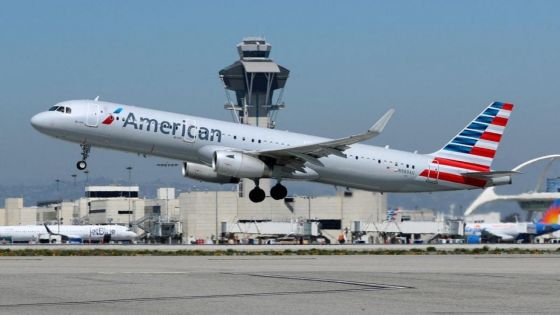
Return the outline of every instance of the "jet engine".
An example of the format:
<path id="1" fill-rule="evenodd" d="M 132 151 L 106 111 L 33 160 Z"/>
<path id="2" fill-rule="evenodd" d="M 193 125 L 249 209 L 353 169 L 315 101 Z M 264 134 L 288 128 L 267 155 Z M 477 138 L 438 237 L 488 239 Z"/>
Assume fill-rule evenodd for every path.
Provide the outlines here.
<path id="1" fill-rule="evenodd" d="M 238 183 L 239 179 L 234 177 L 221 175 L 217 173 L 210 167 L 205 165 L 187 162 L 183 162 L 182 172 L 183 176 L 208 182 L 224 184 L 229 183 Z"/>
<path id="2" fill-rule="evenodd" d="M 230 176 L 238 178 L 254 178 L 269 177 L 271 174 L 271 170 L 264 162 L 257 158 L 249 155 L 238 152 L 226 151 L 217 151 L 214 153 L 212 166 L 213 170 L 219 174 L 225 176 Z"/>

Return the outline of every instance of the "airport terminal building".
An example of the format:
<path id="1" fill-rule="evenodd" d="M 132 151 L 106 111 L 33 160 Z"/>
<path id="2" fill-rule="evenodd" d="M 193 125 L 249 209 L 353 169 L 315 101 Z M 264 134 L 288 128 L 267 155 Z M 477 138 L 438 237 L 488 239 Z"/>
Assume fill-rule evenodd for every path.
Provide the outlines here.
<path id="1" fill-rule="evenodd" d="M 131 225 L 139 234 L 147 239 L 153 237 L 162 241 L 169 239 L 184 242 L 201 239 L 215 241 L 231 233 L 236 233 L 238 239 L 255 238 L 255 232 L 250 232 L 252 224 L 256 229 L 256 234 L 263 235 L 274 225 L 275 234 L 290 234 L 291 230 L 282 230 L 283 224 L 291 222 L 297 226 L 302 226 L 307 222 L 312 222 L 321 227 L 321 236 L 332 242 L 336 241 L 342 232 L 348 240 L 355 221 L 380 222 L 386 218 L 387 198 L 384 194 L 362 191 L 340 191 L 336 195 L 315 197 L 301 196 L 288 197 L 283 200 L 275 200 L 269 197 L 262 203 L 257 204 L 242 196 L 236 191 L 197 191 L 185 192 L 176 196 L 174 188 L 159 188 L 155 199 L 141 198 L 138 186 L 86 186 L 85 196 L 77 200 L 69 201 L 58 200 L 41 202 L 37 206 L 25 207 L 23 198 L 9 198 L 5 200 L 5 208 L 0 210 L 0 225 L 31 225 L 47 223 L 76 224 L 110 224 Z"/>

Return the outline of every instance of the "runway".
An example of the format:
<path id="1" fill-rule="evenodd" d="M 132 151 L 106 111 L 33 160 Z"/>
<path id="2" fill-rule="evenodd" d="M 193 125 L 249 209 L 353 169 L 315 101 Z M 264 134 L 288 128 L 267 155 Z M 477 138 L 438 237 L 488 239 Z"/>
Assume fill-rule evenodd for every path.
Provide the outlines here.
<path id="1" fill-rule="evenodd" d="M 236 256 L 230 257 L 196 256 L 54 257 L 0 257 L 0 314 L 88 314 L 111 313 L 134 314 L 330 314 L 388 314 L 449 313 L 556 314 L 560 305 L 557 292 L 560 281 L 560 255 L 500 255 L 364 256 Z"/>

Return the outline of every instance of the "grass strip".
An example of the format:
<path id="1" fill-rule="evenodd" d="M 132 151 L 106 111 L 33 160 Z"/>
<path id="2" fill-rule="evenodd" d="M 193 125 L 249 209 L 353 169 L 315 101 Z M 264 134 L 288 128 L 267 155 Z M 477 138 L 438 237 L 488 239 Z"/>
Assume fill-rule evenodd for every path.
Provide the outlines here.
<path id="1" fill-rule="evenodd" d="M 327 255 L 343 256 L 348 255 L 504 255 L 513 254 L 534 255 L 555 254 L 560 255 L 560 248 L 554 249 L 510 248 L 491 248 L 487 246 L 472 248 L 438 249 L 434 247 L 406 249 L 385 249 L 379 248 L 370 250 L 366 249 L 361 250 L 320 248 L 302 249 L 293 250 L 291 249 L 277 250 L 273 249 L 259 250 L 238 250 L 234 249 L 220 250 L 187 249 L 171 250 L 157 250 L 143 249 L 139 250 L 107 249 L 35 249 L 31 248 L 19 249 L 0 249 L 0 257 L 31 256 L 294 256 Z"/>

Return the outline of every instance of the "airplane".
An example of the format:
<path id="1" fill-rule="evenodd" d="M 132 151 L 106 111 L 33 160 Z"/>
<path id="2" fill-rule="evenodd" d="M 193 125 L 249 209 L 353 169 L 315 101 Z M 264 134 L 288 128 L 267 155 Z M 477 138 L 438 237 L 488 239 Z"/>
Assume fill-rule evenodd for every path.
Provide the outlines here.
<path id="1" fill-rule="evenodd" d="M 544 214 L 541 220 L 535 223 L 527 222 L 505 223 L 478 223 L 466 224 L 465 229 L 465 234 L 468 235 L 480 236 L 485 233 L 498 237 L 503 241 L 507 242 L 517 240 L 522 234 L 528 234 L 538 236 L 551 233 L 560 230 L 559 218 L 560 214 L 560 199 L 556 199 L 551 205 Z"/>
<path id="2" fill-rule="evenodd" d="M 287 188 L 282 184 L 282 180 L 306 180 L 339 186 L 379 192 L 425 192 L 473 189 L 510 184 L 515 173 L 510 171 L 492 171 L 490 167 L 514 106 L 509 103 L 493 102 L 479 115 L 438 151 L 430 154 L 420 154 L 358 143 L 379 136 L 394 113 L 394 109 L 390 109 L 364 133 L 337 139 L 330 139 L 285 131 L 257 127 L 102 101 L 98 97 L 93 100 L 73 100 L 61 102 L 31 118 L 31 125 L 40 132 L 60 139 L 81 144 L 82 159 L 77 162 L 77 169 L 84 170 L 87 166 L 86 161 L 93 146 L 175 159 L 183 162 L 182 169 L 183 176 L 203 181 L 225 184 L 238 182 L 242 178 L 253 179 L 256 187 L 249 192 L 249 199 L 254 202 L 262 202 L 266 196 L 265 191 L 259 187 L 259 179 L 272 178 L 278 182 L 270 189 L 270 196 L 276 200 L 284 199 L 288 193 Z"/>
<path id="3" fill-rule="evenodd" d="M 106 242 L 111 241 L 123 241 L 132 242 L 137 238 L 137 234 L 124 226 L 116 225 L 49 225 L 29 225 L 7 226 L 0 226 L 0 238 L 11 238 L 12 242 L 20 242 L 39 241 L 41 236 L 50 235 L 60 235 L 63 241 L 76 241 L 80 242 L 89 241 L 98 242 L 102 241 Z"/>

